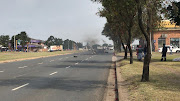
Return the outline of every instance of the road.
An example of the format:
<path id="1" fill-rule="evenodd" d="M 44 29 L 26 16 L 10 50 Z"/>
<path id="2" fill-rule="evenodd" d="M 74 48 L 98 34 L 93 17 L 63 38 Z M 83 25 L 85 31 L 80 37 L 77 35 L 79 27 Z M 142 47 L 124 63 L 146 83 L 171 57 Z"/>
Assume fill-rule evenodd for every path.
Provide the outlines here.
<path id="1" fill-rule="evenodd" d="M 90 51 L 86 52 L 72 54 L 56 56 L 52 57 L 43 58 L 7 63 L 0 64 L 0 97 L 1 101 L 102 101 L 104 95 L 109 69 L 111 65 L 111 61 L 112 55 L 111 53 L 100 53 L 94 54 Z M 74 57 L 75 54 L 78 57 Z"/>

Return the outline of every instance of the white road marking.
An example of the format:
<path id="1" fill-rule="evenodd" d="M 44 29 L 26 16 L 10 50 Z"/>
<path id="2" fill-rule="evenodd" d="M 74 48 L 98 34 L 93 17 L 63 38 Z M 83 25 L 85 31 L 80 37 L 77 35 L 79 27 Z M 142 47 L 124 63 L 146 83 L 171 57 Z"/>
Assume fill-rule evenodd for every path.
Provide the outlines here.
<path id="1" fill-rule="evenodd" d="M 59 72 L 56 72 L 58 71 L 54 72 L 48 75 L 53 75 Z"/>
<path id="2" fill-rule="evenodd" d="M 43 62 L 39 63 L 37 64 L 43 64 Z"/>
<path id="3" fill-rule="evenodd" d="M 80 61 L 83 62 L 85 60 Z"/>
<path id="4" fill-rule="evenodd" d="M 50 62 L 53 62 L 55 60 L 50 60 Z"/>
<path id="5" fill-rule="evenodd" d="M 80 63 L 78 63 L 78 62 L 74 64 L 76 65 Z"/>
<path id="6" fill-rule="evenodd" d="M 58 59 L 61 60 L 62 60 L 62 58 Z"/>
<path id="7" fill-rule="evenodd" d="M 27 83 L 23 85 L 15 88 L 11 90 L 13 91 L 17 90 L 30 84 L 28 83 Z"/>
<path id="8" fill-rule="evenodd" d="M 70 68 L 72 66 L 69 66 L 65 68 Z"/>
<path id="9" fill-rule="evenodd" d="M 89 58 L 85 59 L 88 60 L 88 59 Z"/>
<path id="10" fill-rule="evenodd" d="M 19 68 L 22 69 L 20 68 L 25 68 L 29 66 L 24 66 L 22 67 L 17 67 Z"/>
<path id="11" fill-rule="evenodd" d="M 65 57 L 68 58 L 70 57 Z"/>
<path id="12" fill-rule="evenodd" d="M 0 71 L 1 73 L 5 71 Z"/>

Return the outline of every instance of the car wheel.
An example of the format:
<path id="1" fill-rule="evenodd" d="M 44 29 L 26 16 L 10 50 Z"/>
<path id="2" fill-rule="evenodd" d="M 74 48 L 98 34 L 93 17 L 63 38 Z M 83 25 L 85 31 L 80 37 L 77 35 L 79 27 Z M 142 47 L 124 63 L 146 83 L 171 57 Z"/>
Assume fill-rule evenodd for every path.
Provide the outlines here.
<path id="1" fill-rule="evenodd" d="M 179 53 L 180 51 L 178 50 L 177 49 L 176 53 Z"/>

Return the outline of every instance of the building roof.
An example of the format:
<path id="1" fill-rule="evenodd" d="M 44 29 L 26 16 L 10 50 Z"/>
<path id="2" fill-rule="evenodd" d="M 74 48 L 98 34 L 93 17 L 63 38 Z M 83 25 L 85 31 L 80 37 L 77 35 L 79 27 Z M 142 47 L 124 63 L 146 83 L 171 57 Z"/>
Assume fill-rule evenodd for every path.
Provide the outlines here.
<path id="1" fill-rule="evenodd" d="M 177 26 L 176 23 L 172 22 L 169 20 L 162 20 L 160 24 L 161 29 L 162 28 L 169 29 L 180 29 L 180 26 Z"/>

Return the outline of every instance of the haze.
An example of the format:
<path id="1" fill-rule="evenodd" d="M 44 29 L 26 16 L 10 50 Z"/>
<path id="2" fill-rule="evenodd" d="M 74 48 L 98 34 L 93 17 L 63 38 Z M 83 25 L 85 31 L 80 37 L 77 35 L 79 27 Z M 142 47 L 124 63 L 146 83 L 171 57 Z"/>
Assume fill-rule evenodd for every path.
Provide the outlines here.
<path id="1" fill-rule="evenodd" d="M 102 6 L 96 3 L 93 3 L 89 0 L 1 0 L 0 3 L 0 10 L 1 14 L 0 21 L 0 34 L 3 35 L 10 35 L 10 37 L 15 34 L 17 34 L 21 32 L 22 31 L 26 31 L 29 36 L 33 38 L 45 40 L 51 35 L 52 35 L 59 38 L 65 39 L 69 38 L 75 41 L 82 42 L 86 40 L 83 40 L 88 38 L 86 37 L 92 37 L 99 40 L 98 43 L 103 43 L 102 39 L 103 40 L 108 43 L 112 43 L 113 42 L 108 40 L 108 39 L 101 35 L 102 29 L 103 31 L 104 23 L 107 21 L 103 18 L 98 17 L 96 14 L 98 12 L 98 8 L 102 8 L 100 7 Z"/>

